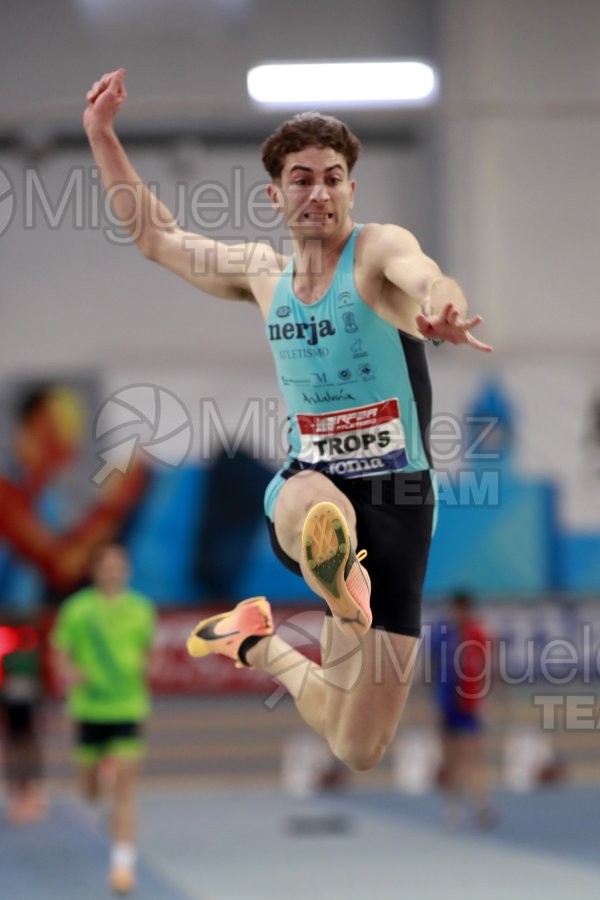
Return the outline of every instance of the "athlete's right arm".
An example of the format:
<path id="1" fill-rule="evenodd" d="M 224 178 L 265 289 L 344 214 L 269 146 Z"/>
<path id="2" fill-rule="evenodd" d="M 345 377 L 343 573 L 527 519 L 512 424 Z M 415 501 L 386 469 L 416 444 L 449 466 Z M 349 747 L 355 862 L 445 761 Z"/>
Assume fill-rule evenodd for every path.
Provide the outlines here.
<path id="1" fill-rule="evenodd" d="M 71 651 L 73 640 L 71 631 L 72 613 L 73 608 L 68 599 L 63 602 L 55 620 L 50 637 L 50 646 L 52 666 L 62 686 L 68 690 L 79 684 L 83 684 L 86 679 L 85 672 L 75 664 Z"/>
<path id="2" fill-rule="evenodd" d="M 253 245 L 229 245 L 205 236 L 183 231 L 177 224 L 170 212 L 142 181 L 129 160 L 113 128 L 113 120 L 127 97 L 124 83 L 125 69 L 120 69 L 102 76 L 87 93 L 88 104 L 83 117 L 83 123 L 95 160 L 115 214 L 147 258 L 158 262 L 209 294 L 232 299 L 253 299 L 249 269 Z"/>

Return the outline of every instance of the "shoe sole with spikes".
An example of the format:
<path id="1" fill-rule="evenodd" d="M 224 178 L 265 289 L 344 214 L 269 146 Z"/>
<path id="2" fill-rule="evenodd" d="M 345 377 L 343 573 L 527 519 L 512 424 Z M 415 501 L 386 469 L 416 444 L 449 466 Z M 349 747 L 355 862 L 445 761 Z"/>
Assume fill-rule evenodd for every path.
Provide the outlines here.
<path id="1" fill-rule="evenodd" d="M 370 579 L 366 569 L 360 564 L 367 552 L 363 551 L 357 555 L 352 548 L 348 526 L 339 508 L 333 502 L 323 501 L 311 508 L 305 520 L 302 535 L 302 545 L 305 579 L 312 590 L 325 600 L 342 631 L 361 635 L 367 632 L 373 622 L 370 607 Z"/>

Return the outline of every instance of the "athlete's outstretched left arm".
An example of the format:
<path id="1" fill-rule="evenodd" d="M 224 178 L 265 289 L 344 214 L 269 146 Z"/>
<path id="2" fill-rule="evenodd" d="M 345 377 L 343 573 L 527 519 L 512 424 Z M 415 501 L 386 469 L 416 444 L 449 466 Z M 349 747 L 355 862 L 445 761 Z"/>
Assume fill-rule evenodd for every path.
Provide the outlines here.
<path id="1" fill-rule="evenodd" d="M 423 336 L 434 341 L 447 341 L 454 344 L 465 343 L 474 348 L 489 353 L 493 348 L 473 337 L 470 331 L 482 321 L 482 317 L 478 315 L 467 317 L 467 302 L 462 290 L 455 280 L 443 274 L 436 263 L 424 253 L 415 237 L 406 230 L 394 225 L 382 225 L 379 240 L 379 252 L 383 254 L 382 261 L 383 274 L 391 282 L 417 301 L 421 306 L 421 312 L 416 318 L 417 327 Z"/>

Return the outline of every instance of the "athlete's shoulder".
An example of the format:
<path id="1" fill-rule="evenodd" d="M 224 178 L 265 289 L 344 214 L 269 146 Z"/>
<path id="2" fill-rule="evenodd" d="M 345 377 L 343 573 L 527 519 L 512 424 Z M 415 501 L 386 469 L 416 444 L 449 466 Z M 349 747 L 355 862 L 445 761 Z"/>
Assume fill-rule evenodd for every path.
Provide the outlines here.
<path id="1" fill-rule="evenodd" d="M 62 602 L 57 612 L 56 621 L 56 627 L 60 630 L 66 628 L 79 627 L 79 623 L 85 622 L 93 605 L 93 590 L 89 587 L 85 587 L 66 597 Z"/>
<path id="2" fill-rule="evenodd" d="M 285 255 L 280 252 L 268 241 L 246 242 L 243 246 L 246 259 L 246 265 L 248 274 L 255 275 L 266 275 L 274 277 L 278 277 L 289 263 L 290 257 Z"/>
<path id="3" fill-rule="evenodd" d="M 65 598 L 61 605 L 61 609 L 77 610 L 83 608 L 93 601 L 95 593 L 95 589 L 89 585 L 78 590 Z"/>
<path id="4" fill-rule="evenodd" d="M 132 608 L 136 609 L 145 615 L 153 617 L 155 614 L 155 605 L 150 597 L 140 592 L 129 589 L 126 596 L 128 602 Z"/>
<path id="5" fill-rule="evenodd" d="M 247 255 L 247 279 L 249 286 L 249 290 L 254 300 L 258 305 L 264 318 L 268 316 L 273 296 L 280 278 L 292 258 L 281 253 L 268 242 L 246 243 L 245 248 Z"/>
<path id="6" fill-rule="evenodd" d="M 132 605 L 149 606 L 153 606 L 152 600 L 145 594 L 131 587 L 127 587 L 123 593 L 123 599 Z"/>
<path id="7" fill-rule="evenodd" d="M 386 252 L 400 252 L 413 250 L 418 244 L 416 237 L 406 228 L 396 224 L 368 223 L 362 226 L 359 236 L 359 246 L 377 253 Z"/>

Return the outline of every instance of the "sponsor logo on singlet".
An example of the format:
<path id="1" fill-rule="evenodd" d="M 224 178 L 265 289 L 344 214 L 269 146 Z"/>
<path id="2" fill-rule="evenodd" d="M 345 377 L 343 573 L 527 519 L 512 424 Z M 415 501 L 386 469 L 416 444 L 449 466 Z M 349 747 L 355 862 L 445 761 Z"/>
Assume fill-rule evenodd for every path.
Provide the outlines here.
<path id="1" fill-rule="evenodd" d="M 300 450 L 297 460 L 303 468 L 311 468 L 344 477 L 355 477 L 403 469 L 407 465 L 406 442 L 397 398 L 393 398 L 366 406 L 355 407 L 322 414 L 300 413 L 295 416 L 300 438 Z"/>
<path id="2" fill-rule="evenodd" d="M 351 401 L 356 400 L 353 395 L 344 390 L 333 391 L 328 389 L 323 391 L 316 390 L 311 393 L 304 391 L 302 393 L 303 401 L 308 404 L 316 404 L 333 403 L 350 400 Z"/>
<path id="3" fill-rule="evenodd" d="M 323 347 L 317 347 L 315 348 L 300 348 L 284 349 L 279 351 L 279 357 L 286 360 L 295 359 L 311 359 L 316 357 L 320 358 L 329 356 L 329 348 Z"/>
<path id="4" fill-rule="evenodd" d="M 358 331 L 358 326 L 356 323 L 355 316 L 353 312 L 346 312 L 342 314 L 342 318 L 344 322 L 344 328 L 347 333 L 352 333 Z"/>
<path id="5" fill-rule="evenodd" d="M 268 337 L 271 342 L 281 341 L 300 340 L 305 339 L 308 345 L 313 346 L 317 344 L 320 338 L 332 336 L 336 333 L 336 329 L 330 319 L 326 318 L 318 321 L 315 316 L 311 316 L 308 322 L 301 323 L 297 322 L 273 323 L 268 324 Z"/>

